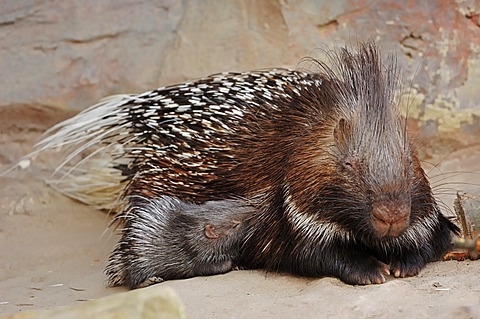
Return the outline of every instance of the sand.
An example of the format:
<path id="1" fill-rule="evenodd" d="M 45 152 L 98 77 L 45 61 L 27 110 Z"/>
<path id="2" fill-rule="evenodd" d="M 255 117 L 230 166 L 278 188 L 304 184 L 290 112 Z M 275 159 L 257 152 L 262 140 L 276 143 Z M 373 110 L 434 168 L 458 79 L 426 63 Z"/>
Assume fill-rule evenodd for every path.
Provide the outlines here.
<path id="1" fill-rule="evenodd" d="M 72 305 L 120 292 L 127 289 L 106 287 L 103 271 L 109 254 L 119 237 L 109 226 L 111 216 L 63 196 L 46 186 L 44 179 L 50 175 L 56 156 L 39 158 L 24 170 L 18 169 L 0 178 L 0 314 L 9 314 L 36 309 L 50 309 L 57 306 Z M 334 278 L 303 278 L 285 274 L 266 273 L 262 271 L 236 271 L 223 275 L 171 281 L 160 284 L 175 289 L 185 305 L 189 318 L 433 318 L 480 318 L 480 261 L 458 261 L 430 263 L 418 276 L 402 279 L 389 278 L 385 285 L 349 286 Z M 4 171 L 23 154 L 29 152 L 43 130 L 72 113 L 65 112 L 40 111 L 39 107 L 24 106 L 0 111 L 0 171 Z M 470 173 L 455 177 L 456 181 L 473 183 L 473 189 L 479 190 L 478 176 L 471 172 L 480 172 L 480 144 L 451 153 L 440 165 L 441 172 L 466 171 Z M 466 190 L 467 184 L 441 186 L 443 181 L 437 178 L 438 191 L 450 207 L 455 189 Z"/>

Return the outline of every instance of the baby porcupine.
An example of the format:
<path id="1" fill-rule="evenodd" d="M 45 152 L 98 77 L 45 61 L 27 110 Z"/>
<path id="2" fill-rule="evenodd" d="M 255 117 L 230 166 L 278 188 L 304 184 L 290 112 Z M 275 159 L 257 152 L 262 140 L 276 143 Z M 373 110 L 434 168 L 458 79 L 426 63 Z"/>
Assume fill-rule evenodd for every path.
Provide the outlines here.
<path id="1" fill-rule="evenodd" d="M 398 80 L 398 69 L 392 56 L 383 62 L 374 43 L 365 43 L 354 49 L 346 47 L 328 54 L 332 66 L 316 61 L 316 72 L 275 69 L 238 73 L 224 73 L 139 94 L 114 96 L 57 125 L 39 145 L 39 151 L 58 146 L 70 146 L 73 150 L 65 165 L 84 151 L 91 153 L 69 166 L 61 187 L 85 201 L 111 207 L 117 195 L 123 195 L 123 206 L 129 207 L 128 201 L 136 196 L 152 199 L 165 195 L 177 197 L 182 201 L 200 204 L 214 200 L 260 196 L 261 203 L 249 219 L 239 261 L 241 266 L 293 273 L 308 276 L 333 276 L 351 284 L 382 283 L 389 272 L 398 277 L 415 276 L 428 261 L 439 258 L 449 247 L 452 235 L 459 230 L 440 213 L 429 184 L 406 130 L 405 120 L 400 116 L 394 96 Z M 137 213 L 133 204 L 128 212 L 134 219 Z M 82 192 L 96 188 L 102 190 L 92 195 Z M 100 202 L 98 193 L 107 194 Z M 95 170 L 103 174 L 91 174 Z"/>
<path id="2" fill-rule="evenodd" d="M 131 288 L 143 287 L 148 285 L 166 280 L 225 273 L 232 270 L 236 265 L 238 259 L 248 217 L 252 215 L 252 207 L 242 200 L 233 200 L 211 201 L 201 205 L 197 205 L 185 203 L 174 197 L 168 196 L 163 196 L 152 200 L 137 197 L 130 200 L 131 209 L 135 211 L 133 214 L 125 213 L 123 230 L 121 239 L 110 257 L 106 272 L 110 286 L 125 285 Z"/>

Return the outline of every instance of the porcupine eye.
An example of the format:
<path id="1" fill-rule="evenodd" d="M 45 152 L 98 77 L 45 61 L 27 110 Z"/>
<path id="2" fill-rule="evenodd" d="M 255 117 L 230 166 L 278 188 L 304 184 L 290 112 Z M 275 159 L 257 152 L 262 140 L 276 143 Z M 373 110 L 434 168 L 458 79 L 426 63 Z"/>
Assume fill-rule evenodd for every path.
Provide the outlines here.
<path id="1" fill-rule="evenodd" d="M 232 224 L 232 228 L 234 229 L 238 227 L 241 223 L 240 221 L 234 220 L 233 220 Z"/>

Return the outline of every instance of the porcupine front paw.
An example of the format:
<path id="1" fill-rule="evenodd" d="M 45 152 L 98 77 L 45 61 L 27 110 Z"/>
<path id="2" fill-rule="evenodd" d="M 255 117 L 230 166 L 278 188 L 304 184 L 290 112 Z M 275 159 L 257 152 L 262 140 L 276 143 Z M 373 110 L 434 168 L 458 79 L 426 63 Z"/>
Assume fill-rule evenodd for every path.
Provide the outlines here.
<path id="1" fill-rule="evenodd" d="M 348 284 L 356 285 L 360 285 L 381 284 L 386 282 L 385 276 L 390 274 L 389 266 L 379 261 L 372 257 L 368 257 L 360 262 L 358 262 L 353 265 L 347 265 L 342 273 L 338 275 L 339 279 Z"/>

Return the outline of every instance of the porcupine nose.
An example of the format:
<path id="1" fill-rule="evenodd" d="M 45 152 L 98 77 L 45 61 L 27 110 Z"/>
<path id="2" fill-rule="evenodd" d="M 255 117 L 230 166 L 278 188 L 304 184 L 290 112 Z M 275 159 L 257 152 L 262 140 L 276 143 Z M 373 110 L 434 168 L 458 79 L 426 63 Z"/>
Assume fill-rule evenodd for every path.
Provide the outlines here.
<path id="1" fill-rule="evenodd" d="M 409 225 L 410 213 L 410 207 L 409 205 L 394 203 L 379 203 L 374 205 L 371 212 L 371 218 L 373 227 L 377 236 L 380 237 L 389 236 L 396 237 L 401 235 Z"/>

